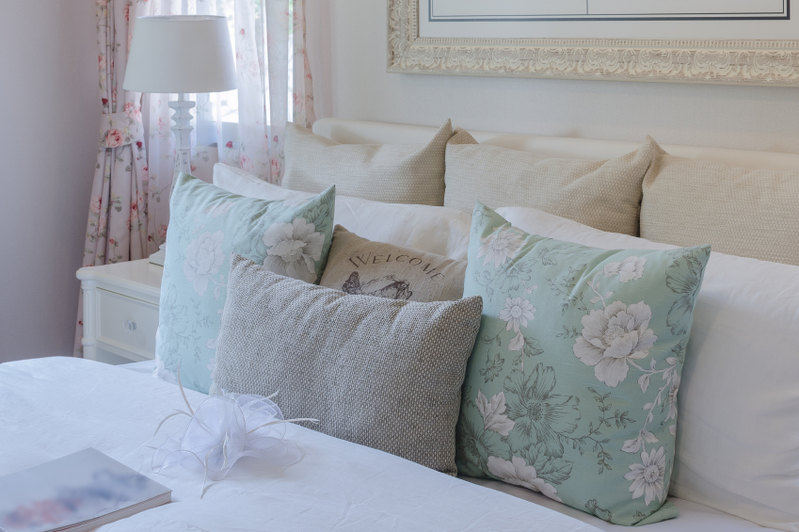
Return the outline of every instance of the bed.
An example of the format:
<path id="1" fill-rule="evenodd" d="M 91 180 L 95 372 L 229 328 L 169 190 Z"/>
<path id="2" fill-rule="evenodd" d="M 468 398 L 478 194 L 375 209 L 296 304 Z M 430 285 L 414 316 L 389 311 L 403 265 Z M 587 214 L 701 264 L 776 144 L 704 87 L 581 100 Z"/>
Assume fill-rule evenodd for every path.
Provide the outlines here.
<path id="1" fill-rule="evenodd" d="M 186 474 L 160 474 L 153 471 L 152 437 L 162 418 L 208 397 L 204 392 L 186 388 L 186 400 L 161 359 L 154 377 L 152 363 L 115 367 L 85 359 L 50 357 L 0 364 L 0 415 L 6 436 L 0 454 L 0 476 L 92 446 L 171 487 L 174 502 L 107 525 L 102 530 L 617 530 L 626 528 L 557 501 L 568 490 L 559 483 L 556 497 L 543 483 L 530 489 L 494 478 L 447 474 L 389 452 L 334 436 L 342 428 L 287 423 L 283 439 L 301 457 L 294 464 L 275 459 L 242 458 L 226 477 L 203 486 L 202 477 Z M 711 252 L 694 312 L 680 390 L 680 418 L 669 501 L 678 517 L 642 526 L 653 531 L 694 530 L 739 531 L 763 528 L 799 530 L 799 515 L 791 504 L 799 492 L 797 363 L 795 333 L 799 328 L 799 268 L 790 256 L 759 257 L 794 237 L 795 216 L 769 214 L 763 223 L 754 204 L 781 206 L 769 195 L 750 202 L 750 211 L 745 224 L 777 224 L 775 242 L 740 243 L 723 238 L 739 227 L 711 212 L 710 234 L 727 253 Z M 516 228 L 550 238 L 606 249 L 633 248 L 657 253 L 692 244 L 690 231 L 679 230 L 668 245 L 639 237 L 664 231 L 662 208 L 669 202 L 647 200 L 647 194 L 675 194 L 651 178 L 653 163 L 645 163 L 630 210 L 636 217 L 627 234 L 607 227 L 590 227 L 595 209 L 572 197 L 543 209 L 524 205 L 524 192 L 476 198 L 473 191 L 487 189 L 485 169 L 474 181 L 445 175 L 457 168 L 480 169 L 474 155 L 495 165 L 519 154 L 521 166 L 557 159 L 589 164 L 589 178 L 598 180 L 593 159 L 614 160 L 642 148 L 640 143 L 541 137 L 470 131 L 467 139 L 450 130 L 439 150 L 403 158 L 401 172 L 408 174 L 410 165 L 424 165 L 420 186 L 396 189 L 352 168 L 356 152 L 347 151 L 338 165 L 349 164 L 339 177 L 324 176 L 322 184 L 311 181 L 332 163 L 326 155 L 312 155 L 329 146 L 382 146 L 362 160 L 391 167 L 392 147 L 422 146 L 441 132 L 441 128 L 327 119 L 288 143 L 286 158 L 292 189 L 271 186 L 228 166 L 215 168 L 214 184 L 245 197 L 267 197 L 293 206 L 318 193 L 322 185 L 336 184 L 335 223 L 371 241 L 393 243 L 466 263 L 474 215 L 457 205 L 482 200 Z M 650 147 L 652 153 L 668 152 L 680 176 L 694 164 L 726 164 L 743 170 L 731 178 L 779 189 L 780 201 L 796 196 L 799 167 L 798 155 L 678 146 Z M 222 315 L 222 330 L 230 331 L 252 310 L 246 303 L 258 291 L 253 287 L 237 301 L 240 314 L 230 314 L 231 294 Z M 233 354 L 252 349 L 239 332 L 222 332 L 214 349 Z M 204 363 L 181 371 L 188 388 L 202 388 Z M 217 360 L 215 378 L 224 373 L 230 384 L 249 380 Z M 175 321 L 159 326 L 159 341 L 166 346 L 165 334 L 178 329 Z M 214 280 L 193 278 L 190 285 L 210 293 Z M 448 159 L 451 146 L 461 146 L 463 160 Z M 309 379 L 298 386 L 328 386 L 330 382 Z M 239 256 L 232 269 L 254 267 Z M 431 187 L 430 166 L 442 179 Z M 515 175 L 516 169 L 504 165 L 500 174 Z M 677 225 L 703 225 L 685 217 Z M 703 175 L 726 176 L 702 166 Z M 486 147 L 514 152 L 475 152 Z M 716 182 L 710 189 L 715 197 L 720 190 Z"/>

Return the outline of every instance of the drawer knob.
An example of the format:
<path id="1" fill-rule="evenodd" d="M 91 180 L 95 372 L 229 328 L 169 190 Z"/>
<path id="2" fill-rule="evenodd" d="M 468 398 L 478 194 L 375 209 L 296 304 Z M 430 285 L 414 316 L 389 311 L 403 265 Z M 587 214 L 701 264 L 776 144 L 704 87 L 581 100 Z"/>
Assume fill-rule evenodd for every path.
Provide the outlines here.
<path id="1" fill-rule="evenodd" d="M 127 320 L 125 324 L 125 325 L 127 329 L 128 330 L 132 332 L 136 330 L 137 326 L 136 322 L 132 320 Z"/>

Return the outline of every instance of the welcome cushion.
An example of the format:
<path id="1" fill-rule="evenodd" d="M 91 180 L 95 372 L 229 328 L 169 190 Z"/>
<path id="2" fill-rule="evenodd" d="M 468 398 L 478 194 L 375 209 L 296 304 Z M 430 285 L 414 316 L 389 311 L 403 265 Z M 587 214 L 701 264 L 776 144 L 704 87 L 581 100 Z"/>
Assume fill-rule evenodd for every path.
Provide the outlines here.
<path id="1" fill-rule="evenodd" d="M 710 251 L 709 246 L 664 250 L 604 250 L 529 234 L 513 226 L 495 212 L 479 203 L 474 212 L 464 295 L 484 298 L 483 321 L 467 371 L 458 436 L 458 467 L 463 475 L 490 477 L 526 487 L 611 522 L 628 525 L 661 520 L 676 515 L 665 503 L 673 466 L 677 420 L 677 396 L 695 300 Z"/>
<path id="2" fill-rule="evenodd" d="M 337 225 L 334 230 L 328 261 L 320 281 L 320 285 L 338 289 L 351 294 L 362 294 L 417 301 L 439 301 L 459 299 L 462 295 L 466 263 L 431 253 L 386 243 L 371 241 L 361 237 Z"/>

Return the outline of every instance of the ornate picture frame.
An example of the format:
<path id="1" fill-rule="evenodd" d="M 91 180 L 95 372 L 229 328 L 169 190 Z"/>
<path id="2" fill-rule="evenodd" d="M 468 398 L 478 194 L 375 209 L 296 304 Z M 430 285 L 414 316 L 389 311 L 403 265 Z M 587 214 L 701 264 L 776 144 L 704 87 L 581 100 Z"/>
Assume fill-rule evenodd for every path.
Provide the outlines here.
<path id="1" fill-rule="evenodd" d="M 419 0 L 388 0 L 388 72 L 403 73 L 464 75 L 631 81 L 710 83 L 783 86 L 799 86 L 799 40 L 767 40 L 763 39 L 719 40 L 568 38 L 527 38 L 523 39 L 420 37 Z"/>

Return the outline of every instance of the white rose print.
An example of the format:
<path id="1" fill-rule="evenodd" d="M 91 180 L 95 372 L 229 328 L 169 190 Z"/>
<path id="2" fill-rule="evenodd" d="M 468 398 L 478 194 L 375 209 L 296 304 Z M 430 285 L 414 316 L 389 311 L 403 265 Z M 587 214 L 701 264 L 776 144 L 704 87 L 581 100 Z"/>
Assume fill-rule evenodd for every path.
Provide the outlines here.
<path id="1" fill-rule="evenodd" d="M 505 228 L 500 228 L 483 239 L 477 254 L 478 258 L 483 257 L 484 264 L 492 263 L 496 267 L 502 266 L 509 258 L 513 257 L 522 245 L 524 240 L 521 234 L 513 229 Z"/>
<path id="2" fill-rule="evenodd" d="M 658 338 L 649 327 L 651 316 L 651 308 L 643 302 L 628 305 L 619 301 L 615 301 L 603 309 L 593 310 L 581 320 L 583 328 L 582 333 L 573 346 L 573 352 L 584 364 L 594 367 L 597 379 L 611 387 L 615 387 L 626 378 L 629 369 L 628 363 L 645 358 Z"/>
<path id="3" fill-rule="evenodd" d="M 186 277 L 192 283 L 194 291 L 199 295 L 203 295 L 207 289 L 209 281 L 217 274 L 225 262 L 225 256 L 222 250 L 222 244 L 225 236 L 221 230 L 213 233 L 207 232 L 200 235 L 186 246 L 186 255 L 183 265 L 183 270 Z"/>
<path id="4" fill-rule="evenodd" d="M 264 244 L 268 247 L 267 256 L 278 260 L 269 265 L 276 273 L 311 282 L 315 280 L 316 276 L 315 264 L 321 257 L 324 240 L 323 234 L 315 231 L 314 224 L 306 222 L 304 218 L 298 217 L 290 223 L 280 223 L 274 224 L 268 228 L 263 237 Z"/>
<path id="5" fill-rule="evenodd" d="M 604 276 L 609 277 L 618 276 L 620 282 L 625 283 L 631 281 L 640 279 L 643 275 L 646 258 L 634 256 L 625 257 L 622 262 L 612 262 L 605 265 L 604 270 Z"/>

